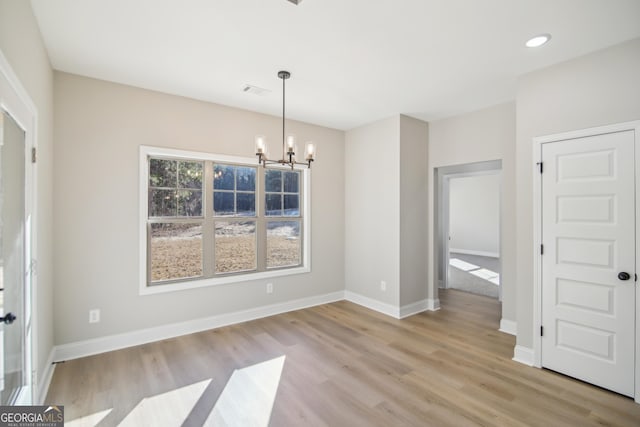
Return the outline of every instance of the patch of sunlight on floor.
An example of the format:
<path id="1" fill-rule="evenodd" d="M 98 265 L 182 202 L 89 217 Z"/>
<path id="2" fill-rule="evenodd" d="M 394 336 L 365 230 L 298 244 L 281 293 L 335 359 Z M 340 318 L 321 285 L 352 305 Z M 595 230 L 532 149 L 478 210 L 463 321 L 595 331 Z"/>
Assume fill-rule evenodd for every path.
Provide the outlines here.
<path id="1" fill-rule="evenodd" d="M 496 285 L 499 285 L 499 274 L 493 271 L 483 268 L 482 268 L 470 272 L 470 274 L 474 275 L 490 282 Z"/>
<path id="2" fill-rule="evenodd" d="M 449 262 L 450 265 L 456 268 L 461 270 L 466 271 L 474 270 L 480 268 L 479 266 L 472 264 L 456 258 L 451 258 Z"/>
<path id="3" fill-rule="evenodd" d="M 154 425 L 179 426 L 184 422 L 211 381 L 211 379 L 169 391 L 165 393 L 142 399 L 139 403 L 118 426 L 124 427 L 130 426 L 135 427 Z"/>
<path id="4" fill-rule="evenodd" d="M 255 427 L 268 426 L 285 359 L 284 355 L 277 358 L 234 371 L 205 423 L 206 426 L 250 426 Z"/>
<path id="5" fill-rule="evenodd" d="M 69 421 L 65 420 L 64 427 L 94 427 L 100 423 L 113 409 L 108 409 L 103 411 L 102 411 Z"/>

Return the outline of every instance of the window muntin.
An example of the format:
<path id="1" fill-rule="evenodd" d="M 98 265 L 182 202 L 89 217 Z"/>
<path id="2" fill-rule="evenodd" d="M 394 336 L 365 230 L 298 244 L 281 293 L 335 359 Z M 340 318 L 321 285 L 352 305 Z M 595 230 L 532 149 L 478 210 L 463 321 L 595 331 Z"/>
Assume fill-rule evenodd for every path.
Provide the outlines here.
<path id="1" fill-rule="evenodd" d="M 256 201 L 255 197 L 256 187 L 256 176 L 257 168 L 253 167 L 231 165 L 214 163 L 214 181 L 213 185 L 214 189 L 213 198 L 215 216 L 256 216 Z"/>
<path id="2" fill-rule="evenodd" d="M 149 217 L 165 218 L 174 217 L 202 217 L 202 182 L 203 162 L 156 158 L 149 158 Z"/>
<path id="3" fill-rule="evenodd" d="M 146 259 L 146 269 L 141 269 L 141 294 L 147 294 L 298 273 L 309 271 L 309 247 L 305 215 L 308 172 L 304 170 L 264 169 L 256 167 L 252 160 L 148 147 L 141 147 L 141 196 L 146 193 L 147 201 L 142 218 L 146 225 L 146 244 L 141 247 L 142 259 Z M 279 195 L 279 205 L 271 215 L 266 215 L 266 176 L 270 171 L 279 188 L 272 187 L 271 195 Z M 172 238 L 183 243 L 178 254 L 189 254 L 180 261 L 180 257 L 165 257 L 177 249 L 168 248 Z M 194 208 L 185 205 L 184 199 L 198 200 L 199 204 Z M 283 252 L 278 238 L 288 239 L 288 249 Z M 266 224 L 270 222 L 292 220 L 297 224 Z M 234 254 L 228 249 L 235 245 L 245 249 Z M 215 204 L 216 192 L 226 199 Z M 158 201 L 153 206 L 154 196 L 167 202 Z M 180 191 L 186 191 L 191 197 L 181 196 Z M 215 175 L 222 176 L 216 185 Z M 174 199 L 158 196 L 174 195 Z M 156 193 L 162 189 L 170 194 Z M 174 224 L 185 224 L 181 228 Z"/>
<path id="4" fill-rule="evenodd" d="M 293 171 L 276 169 L 265 169 L 265 216 L 291 216 L 295 217 L 300 216 L 300 171 Z"/>

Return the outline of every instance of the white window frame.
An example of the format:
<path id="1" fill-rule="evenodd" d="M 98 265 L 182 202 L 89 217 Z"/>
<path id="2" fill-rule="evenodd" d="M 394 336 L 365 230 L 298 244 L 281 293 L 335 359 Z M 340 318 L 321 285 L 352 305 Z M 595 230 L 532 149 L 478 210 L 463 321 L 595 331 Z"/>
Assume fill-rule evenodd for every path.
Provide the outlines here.
<path id="1" fill-rule="evenodd" d="M 311 194 L 310 170 L 304 166 L 296 166 L 295 169 L 301 172 L 302 199 L 300 202 L 303 214 L 302 221 L 302 262 L 300 266 L 256 272 L 240 272 L 236 274 L 217 277 L 197 279 L 191 279 L 175 282 L 151 285 L 147 284 L 147 256 L 148 182 L 148 158 L 156 156 L 190 160 L 197 160 L 238 164 L 257 164 L 257 159 L 225 155 L 140 145 L 139 154 L 139 295 L 148 295 L 214 286 L 273 278 L 307 273 L 311 272 L 311 246 L 310 241 L 311 208 L 310 204 Z M 209 203 L 210 197 L 205 197 L 206 203 Z M 264 197 L 264 194 L 257 193 L 259 197 Z M 259 167 L 259 171 L 263 168 Z"/>

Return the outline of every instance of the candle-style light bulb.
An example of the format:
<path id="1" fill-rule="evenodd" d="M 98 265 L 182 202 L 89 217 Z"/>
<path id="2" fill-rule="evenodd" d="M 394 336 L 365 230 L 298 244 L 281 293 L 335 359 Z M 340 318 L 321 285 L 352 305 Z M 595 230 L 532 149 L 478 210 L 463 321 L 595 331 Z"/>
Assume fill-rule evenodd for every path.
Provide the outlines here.
<path id="1" fill-rule="evenodd" d="M 286 140 L 287 154 L 295 154 L 295 135 L 289 135 Z"/>
<path id="2" fill-rule="evenodd" d="M 310 142 L 309 141 L 306 145 L 305 154 L 305 160 L 308 161 L 312 161 L 315 159 L 316 153 L 316 148 L 314 144 Z"/>
<path id="3" fill-rule="evenodd" d="M 255 137 L 255 151 L 257 155 L 261 155 L 265 154 L 266 144 L 265 136 L 259 135 Z"/>

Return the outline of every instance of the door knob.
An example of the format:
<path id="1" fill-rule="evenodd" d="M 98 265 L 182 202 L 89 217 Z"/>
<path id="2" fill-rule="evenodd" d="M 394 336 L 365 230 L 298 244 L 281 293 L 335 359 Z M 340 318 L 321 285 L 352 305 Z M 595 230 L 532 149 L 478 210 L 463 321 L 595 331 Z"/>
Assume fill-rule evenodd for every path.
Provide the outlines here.
<path id="1" fill-rule="evenodd" d="M 618 275 L 618 279 L 621 280 L 625 281 L 630 279 L 630 274 L 626 272 L 620 272 Z"/>
<path id="2" fill-rule="evenodd" d="M 0 322 L 4 322 L 6 324 L 11 324 L 16 320 L 16 316 L 10 312 L 5 315 L 6 316 L 0 317 Z"/>

